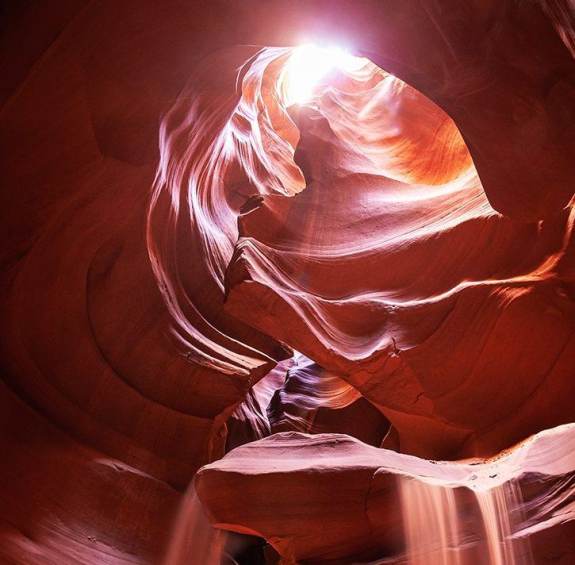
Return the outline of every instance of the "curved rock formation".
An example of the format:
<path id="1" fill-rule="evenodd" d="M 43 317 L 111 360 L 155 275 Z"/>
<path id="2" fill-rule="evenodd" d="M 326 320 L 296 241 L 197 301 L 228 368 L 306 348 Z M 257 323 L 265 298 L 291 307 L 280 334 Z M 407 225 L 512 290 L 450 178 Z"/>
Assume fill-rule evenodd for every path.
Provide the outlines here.
<path id="1" fill-rule="evenodd" d="M 573 420 L 575 255 L 573 237 L 575 33 L 567 2 L 414 0 L 227 2 L 81 2 L 29 0 L 4 8 L 1 30 L 0 147 L 2 198 L 1 418 L 0 559 L 8 563 L 154 563 L 160 560 L 180 495 L 198 469 L 234 447 L 284 429 L 343 431 L 376 445 L 390 422 L 383 446 L 426 458 L 491 455 L 538 431 Z M 343 44 L 371 60 L 349 72 L 327 73 L 309 105 L 287 108 L 285 68 L 294 47 L 304 38 Z M 294 351 L 308 357 L 314 369 L 290 367 Z"/>
<path id="2" fill-rule="evenodd" d="M 300 354 L 293 367 L 289 369 L 284 382 L 274 393 L 268 404 L 267 415 L 270 421 L 270 432 L 275 433 L 288 430 L 294 430 L 307 433 L 339 433 L 349 435 L 371 445 L 380 446 L 390 429 L 390 425 L 386 418 L 355 389 L 344 380 L 326 371 Z"/>
<path id="3" fill-rule="evenodd" d="M 196 489 L 216 527 L 266 537 L 286 559 L 304 563 L 397 562 L 403 562 L 406 552 L 410 562 L 515 563 L 545 562 L 555 549 L 554 560 L 565 563 L 573 559 L 573 547 L 566 543 L 574 532 L 575 498 L 572 488 L 575 466 L 573 451 L 575 427 L 568 425 L 540 433 L 508 453 L 492 460 L 461 463 L 430 461 L 368 446 L 346 435 L 283 433 L 237 448 L 220 460 L 204 467 L 195 477 Z M 446 537 L 456 557 L 450 557 L 446 547 L 444 556 L 427 553 L 427 560 L 419 561 L 411 553 L 410 534 L 424 535 L 425 530 L 438 534 L 440 529 L 433 519 L 445 520 Z M 429 504 L 437 514 L 426 514 L 425 504 Z M 531 540 L 531 548 L 525 547 L 526 539 Z M 491 552 L 491 562 L 484 557 Z"/>
<path id="4" fill-rule="evenodd" d="M 568 292 L 569 279 L 558 272 L 572 238 L 573 217 L 570 207 L 551 220 L 521 224 L 497 214 L 489 205 L 457 129 L 445 114 L 396 78 L 383 74 L 378 81 L 366 82 L 363 76 L 347 85 L 349 92 L 332 87 L 317 99 L 317 109 L 302 108 L 297 119 L 302 137 L 294 157 L 308 181 L 305 190 L 292 198 L 273 194 L 247 206 L 239 219 L 240 237 L 227 273 L 227 311 L 281 342 L 287 343 L 350 382 L 385 414 L 399 432 L 401 449 L 424 456 L 489 455 L 540 429 L 573 420 L 572 407 L 556 400 L 574 396 L 570 375 L 575 357 L 573 301 Z M 554 413 L 539 409 L 553 397 Z M 426 132 L 441 132 L 426 138 Z"/>

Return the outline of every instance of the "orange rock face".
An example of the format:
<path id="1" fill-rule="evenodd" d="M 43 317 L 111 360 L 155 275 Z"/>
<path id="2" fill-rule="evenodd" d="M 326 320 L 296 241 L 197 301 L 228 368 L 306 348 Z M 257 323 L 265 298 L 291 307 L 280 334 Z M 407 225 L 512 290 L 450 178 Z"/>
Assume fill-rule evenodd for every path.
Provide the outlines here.
<path id="1" fill-rule="evenodd" d="M 0 561 L 8 563 L 155 563 L 161 560 L 182 493 L 199 468 L 242 446 L 200 474 L 200 497 L 219 526 L 276 540 L 285 558 L 345 559 L 402 554 L 414 526 L 389 517 L 414 489 L 386 491 L 378 511 L 383 545 L 374 544 L 357 501 L 382 461 L 395 457 L 402 472 L 429 476 L 427 458 L 491 457 L 536 433 L 575 421 L 575 268 L 573 195 L 575 183 L 575 33 L 567 2 L 346 1 L 142 2 L 135 4 L 106 1 L 9 3 L 2 25 L 0 128 L 2 264 L 0 438 Z M 366 60 L 351 70 L 333 69 L 322 78 L 310 101 L 288 107 L 286 70 L 295 46 L 304 38 L 349 46 Z M 330 514 L 330 534 L 318 545 L 275 528 L 307 498 L 319 463 L 326 496 L 351 480 L 354 511 Z M 563 541 L 573 520 L 528 513 L 538 495 L 522 477 L 522 459 L 516 454 L 510 479 L 517 479 L 526 501 L 525 533 L 536 547 L 560 547 L 561 556 L 574 554 Z M 232 493 L 248 484 L 254 496 L 277 492 L 273 518 L 262 522 L 259 502 Z M 570 474 L 552 470 L 557 451 L 532 448 L 551 478 Z M 299 524 L 316 540 L 325 516 L 320 511 Z M 280 449 L 277 477 L 266 466 L 266 449 Z M 571 427 L 560 427 L 553 437 L 570 450 Z M 310 460 L 292 473 L 293 449 Z M 309 436 L 272 435 L 293 429 Z M 369 465 L 357 462 L 368 452 Z"/>
<path id="2" fill-rule="evenodd" d="M 571 208 L 559 212 L 554 219 L 522 224 L 496 213 L 490 205 L 458 131 L 448 117 L 426 99 L 389 74 L 366 84 L 365 77 L 351 78 L 346 90 L 329 89 L 317 99 L 316 109 L 302 108 L 295 118 L 302 135 L 294 156 L 308 181 L 305 190 L 295 196 L 270 195 L 253 202 L 239 217 L 240 235 L 227 274 L 227 310 L 268 335 L 295 348 L 349 382 L 385 414 L 399 433 L 401 450 L 428 457 L 489 455 L 542 428 L 572 420 L 572 407 L 557 400 L 574 396 L 570 375 L 575 355 L 573 302 L 558 271 L 572 236 Z M 553 396 L 554 412 L 538 410 Z M 428 130 L 441 133 L 426 138 Z"/>

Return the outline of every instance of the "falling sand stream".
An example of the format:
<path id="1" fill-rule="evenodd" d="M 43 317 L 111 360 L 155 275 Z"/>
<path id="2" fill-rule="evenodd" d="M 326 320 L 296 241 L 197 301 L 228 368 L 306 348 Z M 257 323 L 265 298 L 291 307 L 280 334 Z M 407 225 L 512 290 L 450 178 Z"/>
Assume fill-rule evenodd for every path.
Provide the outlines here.
<path id="1" fill-rule="evenodd" d="M 544 538 L 543 554 L 539 534 L 575 521 L 575 424 L 566 424 L 537 434 L 496 457 L 485 461 L 431 461 L 365 445 L 342 434 L 309 435 L 303 434 L 276 434 L 262 440 L 238 447 L 227 454 L 225 465 L 218 461 L 206 466 L 195 480 L 202 498 L 201 504 L 192 483 L 182 502 L 163 565 L 221 565 L 230 549 L 228 534 L 212 527 L 201 505 L 219 500 L 209 511 L 218 524 L 225 524 L 237 532 L 254 531 L 253 516 L 266 515 L 273 509 L 284 530 L 279 535 L 276 528 L 261 532 L 284 556 L 283 564 L 293 565 L 295 561 L 285 560 L 286 552 L 292 552 L 290 541 L 322 531 L 322 522 L 308 523 L 304 530 L 298 530 L 299 522 L 292 519 L 295 512 L 306 512 L 306 508 L 280 495 L 275 496 L 276 490 L 263 488 L 269 465 L 260 455 L 256 447 L 275 445 L 273 462 L 276 473 L 284 460 L 288 469 L 284 473 L 287 488 L 296 484 L 299 472 L 304 474 L 326 463 L 325 452 L 343 475 L 352 474 L 360 463 L 380 475 L 382 485 L 399 496 L 383 499 L 383 504 L 372 508 L 384 513 L 383 527 L 394 529 L 397 522 L 397 543 L 381 547 L 387 552 L 371 564 L 448 565 L 531 565 L 549 561 L 548 556 L 561 558 L 571 549 L 545 545 L 554 542 Z M 222 493 L 205 491 L 206 484 L 221 485 L 228 472 L 234 474 L 235 488 L 249 487 L 254 492 L 262 485 L 261 495 L 251 497 L 254 506 L 244 513 L 245 505 L 221 505 Z M 317 473 L 317 488 L 329 491 L 328 481 L 332 475 Z M 299 467 L 290 470 L 288 463 L 293 465 L 294 453 L 288 446 L 295 447 Z M 328 496 L 319 499 L 324 506 L 331 504 Z M 320 449 L 322 439 L 330 451 Z M 343 455 L 332 452 L 335 444 Z M 333 511 L 342 511 L 336 504 Z"/>
<path id="2" fill-rule="evenodd" d="M 398 478 L 405 537 L 407 562 L 412 565 L 533 565 L 527 540 L 514 536 L 514 531 L 521 521 L 521 495 L 515 483 L 507 483 L 485 490 L 453 488 L 431 484 L 409 477 Z M 224 554 L 225 532 L 213 528 L 208 521 L 194 488 L 190 486 L 181 505 L 174 527 L 174 531 L 163 565 L 220 565 Z"/>
<path id="3" fill-rule="evenodd" d="M 407 557 L 409 565 L 529 565 L 533 564 L 528 541 L 513 534 L 521 523 L 522 503 L 520 491 L 513 481 L 487 489 L 453 488 L 431 484 L 408 477 L 401 477 L 398 481 L 400 491 Z"/>
<path id="4" fill-rule="evenodd" d="M 200 501 L 197 496 L 192 482 L 189 487 L 182 502 L 173 527 L 173 531 L 164 560 L 163 565 L 220 565 L 222 559 L 226 533 L 211 526 L 205 514 Z"/>

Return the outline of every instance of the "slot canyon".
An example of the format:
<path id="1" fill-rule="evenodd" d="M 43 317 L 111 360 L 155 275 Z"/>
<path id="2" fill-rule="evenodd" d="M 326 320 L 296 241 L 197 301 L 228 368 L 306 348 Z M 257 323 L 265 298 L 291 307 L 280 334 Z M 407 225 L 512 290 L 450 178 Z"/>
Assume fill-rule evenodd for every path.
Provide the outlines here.
<path id="1" fill-rule="evenodd" d="M 0 565 L 573 565 L 575 553 L 575 1 L 562 0 L 6 0 L 0 8 L 0 155 L 2 256 L 0 326 Z"/>

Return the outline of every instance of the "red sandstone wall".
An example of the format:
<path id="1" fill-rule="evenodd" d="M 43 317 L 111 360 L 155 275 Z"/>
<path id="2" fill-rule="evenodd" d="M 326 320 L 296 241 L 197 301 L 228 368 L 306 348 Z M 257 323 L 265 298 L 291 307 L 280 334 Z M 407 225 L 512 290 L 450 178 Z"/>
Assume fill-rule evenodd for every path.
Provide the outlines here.
<path id="1" fill-rule="evenodd" d="M 109 562 L 157 561 L 178 495 L 200 466 L 224 454 L 226 419 L 254 383 L 288 353 L 279 342 L 298 348 L 327 368 L 342 374 L 384 413 L 403 437 L 403 449 L 423 455 L 452 455 L 480 429 L 480 440 L 468 450 L 487 454 L 544 427 L 572 420 L 574 259 L 569 202 L 573 195 L 575 66 L 571 54 L 543 11 L 535 3 L 495 2 L 355 2 L 30 2 L 6 7 L 2 26 L 0 137 L 2 270 L 2 406 L 0 554 L 6 563 Z M 404 366 L 395 376 L 408 391 L 391 399 L 399 385 L 366 386 L 365 374 L 353 374 L 351 349 L 335 353 L 317 336 L 306 336 L 314 317 L 282 310 L 281 318 L 265 319 L 268 297 L 255 293 L 256 308 L 245 311 L 244 276 L 224 273 L 233 255 L 236 260 L 237 217 L 247 195 L 279 192 L 242 219 L 242 236 L 273 249 L 279 238 L 266 214 L 322 217 L 330 197 L 345 217 L 354 200 L 333 196 L 351 187 L 327 185 L 325 176 L 301 165 L 314 182 L 296 198 L 286 198 L 304 185 L 289 160 L 298 136 L 289 120 L 278 112 L 270 129 L 282 132 L 283 148 L 269 168 L 258 165 L 248 187 L 242 162 L 229 161 L 223 196 L 206 192 L 200 206 L 186 208 L 189 185 L 157 177 L 158 159 L 170 157 L 165 170 L 189 180 L 193 135 L 179 138 L 174 126 L 203 124 L 203 142 L 227 121 L 242 94 L 235 89 L 236 68 L 257 51 L 235 45 L 292 45 L 308 28 L 321 37 L 338 37 L 426 95 L 455 121 L 480 177 L 475 186 L 483 206 L 464 227 L 461 221 L 431 237 L 425 251 L 406 250 L 402 263 L 420 272 L 421 254 L 444 252 L 422 284 L 438 288 L 407 289 L 412 273 L 399 274 L 395 290 L 409 300 L 447 292 L 462 281 L 515 278 L 521 292 L 480 287 L 449 303 L 453 324 L 437 332 L 436 310 L 397 320 L 402 339 L 387 342 L 375 358 Z M 333 274 L 312 271 L 313 290 L 299 298 L 342 295 L 331 283 L 354 283 L 358 292 L 373 266 L 356 267 L 341 261 Z M 360 306 L 334 317 L 333 331 L 369 340 L 363 329 L 377 334 L 371 309 L 362 314 Z M 256 67 L 246 109 L 273 105 Z M 443 176 L 423 161 L 411 182 L 436 182 Z M 312 245 L 304 228 L 280 237 L 282 244 Z M 318 124 L 308 128 L 309 138 L 330 134 Z M 331 145 L 340 164 L 349 168 L 349 155 L 338 157 L 340 141 Z M 394 118 L 399 123 L 413 112 L 406 103 Z M 161 283 L 161 273 L 177 286 L 171 294 Z M 175 217 L 172 187 L 182 187 Z M 200 211 L 218 231 L 206 234 Z M 187 106 L 181 95 L 198 96 L 198 106 Z M 242 133 L 246 117 L 235 115 L 234 127 Z M 298 259 L 297 271 L 304 270 L 308 252 Z M 149 217 L 152 186 L 158 199 Z M 414 398 L 419 404 L 415 411 L 405 408 Z M 465 270 L 459 257 L 473 257 Z M 328 198 L 313 196 L 334 187 Z M 472 326 L 466 339 L 459 328 Z M 453 160 L 455 171 L 467 160 Z M 473 242 L 474 254 L 462 243 Z"/>

